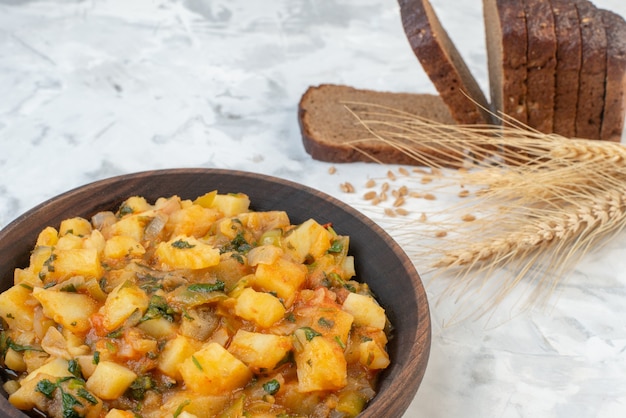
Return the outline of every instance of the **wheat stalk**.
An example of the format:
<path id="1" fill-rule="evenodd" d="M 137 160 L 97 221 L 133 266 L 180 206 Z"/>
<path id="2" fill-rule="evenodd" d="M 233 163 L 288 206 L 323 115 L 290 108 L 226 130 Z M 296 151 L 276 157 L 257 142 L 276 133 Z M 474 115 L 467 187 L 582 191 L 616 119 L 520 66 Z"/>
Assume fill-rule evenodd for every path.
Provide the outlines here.
<path id="1" fill-rule="evenodd" d="M 495 306 L 523 281 L 534 284 L 533 303 L 547 300 L 565 275 L 583 255 L 601 245 L 624 229 L 626 222 L 626 148 L 618 143 L 567 138 L 554 134 L 546 135 L 503 118 L 503 127 L 447 125 L 381 106 L 370 105 L 357 112 L 348 107 L 367 130 L 363 138 L 350 144 L 358 150 L 362 141 L 380 141 L 409 155 L 418 164 L 439 170 L 448 168 L 446 178 L 449 183 L 473 189 L 473 196 L 432 215 L 434 221 L 426 222 L 422 219 L 398 220 L 396 233 L 404 247 L 432 266 L 434 278 L 443 275 L 454 277 L 448 290 L 461 298 L 474 284 L 480 289 L 486 287 L 490 278 L 498 278 L 491 288 L 491 302 L 478 308 L 481 314 Z M 472 213 L 472 222 L 461 221 L 463 213 Z"/>

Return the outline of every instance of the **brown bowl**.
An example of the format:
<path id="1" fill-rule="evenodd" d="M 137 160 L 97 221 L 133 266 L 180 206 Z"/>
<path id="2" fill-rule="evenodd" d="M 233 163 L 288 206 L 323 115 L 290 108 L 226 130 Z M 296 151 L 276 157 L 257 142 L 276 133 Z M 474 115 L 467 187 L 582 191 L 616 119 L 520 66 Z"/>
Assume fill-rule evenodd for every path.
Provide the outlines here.
<path id="1" fill-rule="evenodd" d="M 391 363 L 381 376 L 377 393 L 360 417 L 401 417 L 411 402 L 423 378 L 429 355 L 431 340 L 431 328 L 427 298 L 420 278 L 409 258 L 391 237 L 372 221 L 354 209 L 334 198 L 308 187 L 281 179 L 239 171 L 208 169 L 170 169 L 124 175 L 92 183 L 62 194 L 39 205 L 20 216 L 0 231 L 0 292 L 8 289 L 13 283 L 13 269 L 28 265 L 30 252 L 40 231 L 47 226 L 57 227 L 64 218 L 79 216 L 89 218 L 99 211 L 116 209 L 129 196 L 140 195 L 152 203 L 157 197 L 177 195 L 184 199 L 194 198 L 216 188 L 221 193 L 242 192 L 250 196 L 252 210 L 285 210 L 293 223 L 300 223 L 312 217 L 322 224 L 331 222 L 339 233 L 350 236 L 350 252 L 355 257 L 357 277 L 368 283 L 387 313 L 395 329 L 388 345 Z M 9 404 L 5 394 L 0 399 L 0 416 L 18 418 L 28 416 Z"/>

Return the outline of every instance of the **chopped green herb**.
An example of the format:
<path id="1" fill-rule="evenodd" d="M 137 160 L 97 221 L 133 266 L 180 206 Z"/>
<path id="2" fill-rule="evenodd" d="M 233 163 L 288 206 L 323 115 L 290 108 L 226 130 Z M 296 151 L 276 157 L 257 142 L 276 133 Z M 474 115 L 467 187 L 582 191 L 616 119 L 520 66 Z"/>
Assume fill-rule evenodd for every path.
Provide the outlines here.
<path id="1" fill-rule="evenodd" d="M 73 375 L 78 378 L 82 378 L 82 371 L 80 365 L 76 359 L 72 359 L 68 361 L 68 371 Z"/>
<path id="2" fill-rule="evenodd" d="M 264 391 L 270 395 L 273 395 L 277 393 L 280 389 L 280 384 L 276 379 L 272 379 L 262 385 Z"/>
<path id="3" fill-rule="evenodd" d="M 166 319 L 171 322 L 174 320 L 174 311 L 168 304 L 165 298 L 161 296 L 157 295 L 152 295 L 146 312 L 140 320 L 140 323 L 145 321 L 162 317 Z"/>
<path id="4" fill-rule="evenodd" d="M 188 405 L 189 405 L 191 401 L 189 400 L 185 400 L 184 402 L 179 405 L 173 415 L 173 418 L 178 418 L 178 416 L 182 413 L 184 408 Z"/>
<path id="5" fill-rule="evenodd" d="M 41 393 L 48 398 L 51 399 L 54 391 L 56 390 L 57 386 L 56 384 L 47 379 L 42 379 L 37 383 L 36 387 L 36 391 Z"/>
<path id="6" fill-rule="evenodd" d="M 134 212 L 133 208 L 125 203 L 123 203 L 120 207 L 118 211 L 118 217 L 122 217 L 128 214 L 132 214 Z"/>
<path id="7" fill-rule="evenodd" d="M 335 336 L 334 339 L 341 348 L 344 349 L 347 347 L 345 345 L 339 336 Z"/>
<path id="8" fill-rule="evenodd" d="M 225 283 L 219 280 L 214 283 L 197 283 L 189 285 L 187 289 L 192 292 L 202 292 L 204 293 L 209 292 L 220 291 L 224 291 L 225 287 Z"/>
<path id="9" fill-rule="evenodd" d="M 146 390 L 147 391 L 155 388 L 155 383 L 149 375 L 139 376 L 131 385 L 130 388 L 130 392 L 133 399 L 138 400 L 143 400 L 145 397 Z"/>
<path id="10" fill-rule="evenodd" d="M 106 335 L 106 337 L 111 338 L 120 338 L 123 332 L 122 328 L 115 329 L 117 330 L 112 331 Z"/>
<path id="11" fill-rule="evenodd" d="M 327 251 L 329 253 L 340 253 L 342 252 L 344 247 L 343 243 L 339 240 L 333 240 L 330 247 Z"/>
<path id="12" fill-rule="evenodd" d="M 202 365 L 200 363 L 195 356 L 192 355 L 191 358 L 194 364 L 198 369 L 202 371 L 203 369 Z"/>
<path id="13" fill-rule="evenodd" d="M 75 293 L 77 292 L 77 290 L 74 284 L 71 284 L 61 287 L 60 291 L 64 292 Z"/>
<path id="14" fill-rule="evenodd" d="M 196 246 L 188 243 L 188 242 L 181 239 L 180 239 L 176 241 L 175 241 L 170 245 L 173 247 L 179 249 L 190 249 L 195 247 Z"/>
<path id="15" fill-rule="evenodd" d="M 92 394 L 84 388 L 79 388 L 77 391 L 77 395 L 82 398 L 86 400 L 93 405 L 97 404 L 98 402 L 97 398 Z"/>
<path id="16" fill-rule="evenodd" d="M 300 328 L 304 331 L 305 335 L 305 339 L 306 337 L 307 341 L 311 341 L 314 337 L 323 335 L 309 327 L 302 327 L 304 328 Z"/>
<path id="17" fill-rule="evenodd" d="M 327 318 L 321 317 L 318 320 L 318 324 L 323 327 L 328 328 L 332 328 L 334 325 L 334 321 L 326 319 Z"/>
<path id="18" fill-rule="evenodd" d="M 94 351 L 93 356 L 92 362 L 96 365 L 99 364 L 100 358 L 100 352 L 98 351 Z"/>

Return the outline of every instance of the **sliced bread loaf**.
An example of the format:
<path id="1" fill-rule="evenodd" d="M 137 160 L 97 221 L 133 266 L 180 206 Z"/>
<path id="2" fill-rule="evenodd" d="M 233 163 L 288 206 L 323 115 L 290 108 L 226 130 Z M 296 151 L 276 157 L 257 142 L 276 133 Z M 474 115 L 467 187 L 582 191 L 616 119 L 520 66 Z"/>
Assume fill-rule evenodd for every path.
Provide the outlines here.
<path id="1" fill-rule="evenodd" d="M 455 124 L 446 105 L 439 96 L 426 94 L 395 93 L 358 89 L 343 85 L 325 84 L 308 88 L 299 101 L 298 118 L 305 150 L 316 160 L 339 163 L 363 161 L 415 165 L 420 163 L 397 147 L 376 139 L 346 106 L 357 112 L 366 111 L 384 113 L 382 107 L 409 113 L 437 122 L 448 124 Z M 452 157 L 442 150 L 433 150 L 428 152 L 432 157 L 432 162 L 448 161 Z M 375 117 L 382 122 L 394 122 L 391 118 L 387 119 L 380 115 Z M 406 142 L 407 149 L 418 146 L 415 142 Z M 390 125 L 386 130 L 394 130 Z M 396 137 L 393 142 L 398 145 Z"/>
<path id="2" fill-rule="evenodd" d="M 527 33 L 527 77 L 526 84 L 527 88 L 526 103 L 528 118 L 528 126 L 544 133 L 553 133 L 553 121 L 555 102 L 555 78 L 557 42 L 554 19 L 552 8 L 548 0 L 523 0 Z"/>
<path id="3" fill-rule="evenodd" d="M 497 0 L 483 0 L 483 9 L 486 32 L 486 41 L 492 110 L 497 113 L 502 113 L 524 124 L 528 123 L 528 116 L 526 107 L 527 91 L 526 85 L 527 75 L 527 37 L 526 20 L 524 10 L 517 1 Z"/>
<path id="4" fill-rule="evenodd" d="M 576 133 L 576 112 L 578 100 L 578 89 L 581 64 L 582 49 L 581 45 L 580 22 L 575 4 L 570 0 L 551 0 L 557 41 L 556 60 L 555 99 L 554 107 L 553 132 L 566 137 L 574 137 Z"/>
<path id="5" fill-rule="evenodd" d="M 604 107 L 600 137 L 602 139 L 620 142 L 624 125 L 624 115 L 626 111 L 626 21 L 621 16 L 609 11 L 601 10 L 601 17 L 606 29 L 607 41 L 606 91 L 604 101 Z"/>
<path id="6" fill-rule="evenodd" d="M 399 0 L 401 18 L 405 33 L 415 54 L 456 121 L 462 124 L 482 124 L 491 122 L 491 117 L 486 109 L 490 108 L 484 94 L 458 51 L 442 26 L 436 14 L 428 0 Z"/>
<path id="7" fill-rule="evenodd" d="M 600 134 L 604 105 L 607 56 L 607 36 L 600 12 L 593 4 L 585 0 L 576 0 L 575 3 L 579 14 L 582 42 L 582 63 L 578 91 L 579 98 L 577 105 L 576 128 L 576 136 L 580 138 L 593 139 L 600 139 Z"/>

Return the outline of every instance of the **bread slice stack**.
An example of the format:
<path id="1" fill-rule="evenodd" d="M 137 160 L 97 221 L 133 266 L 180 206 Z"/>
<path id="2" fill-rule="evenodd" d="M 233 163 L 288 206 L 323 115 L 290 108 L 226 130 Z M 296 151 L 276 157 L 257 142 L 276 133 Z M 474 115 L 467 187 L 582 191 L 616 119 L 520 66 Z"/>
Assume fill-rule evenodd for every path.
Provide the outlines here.
<path id="1" fill-rule="evenodd" d="M 589 0 L 483 0 L 489 79 L 489 100 L 483 93 L 442 25 L 428 0 L 398 0 L 402 24 L 412 50 L 439 93 L 439 97 L 417 94 L 402 94 L 353 89 L 346 86 L 326 85 L 309 88 L 299 102 L 299 120 L 305 148 L 316 159 L 341 162 L 368 160 L 366 154 L 354 151 L 354 138 L 366 138 L 367 132 L 341 104 L 359 97 L 357 101 L 411 111 L 420 116 L 436 102 L 438 111 L 426 113 L 436 122 L 466 124 L 499 124 L 504 119 L 513 119 L 530 128 L 545 133 L 556 133 L 568 137 L 620 141 L 623 132 L 626 107 L 626 22 L 620 15 L 595 7 Z M 375 149 L 369 149 L 379 161 L 400 163 L 398 152 L 380 143 Z M 440 104 L 445 104 L 449 112 L 440 111 Z"/>

